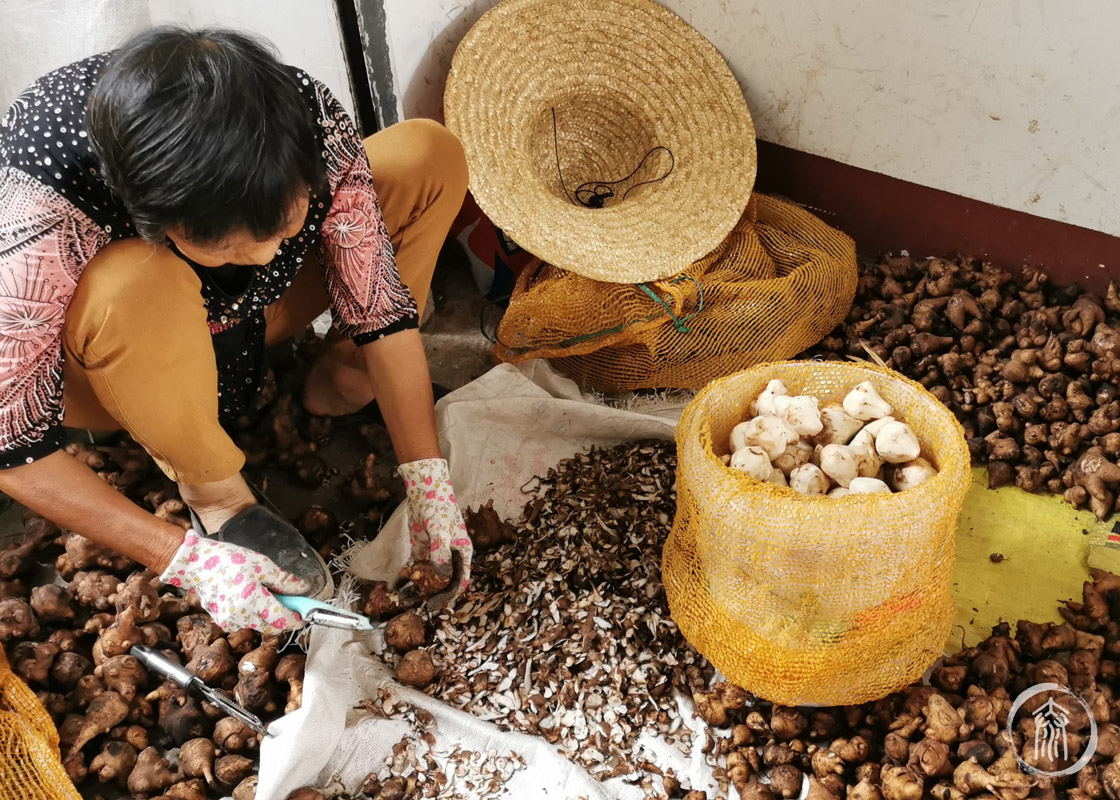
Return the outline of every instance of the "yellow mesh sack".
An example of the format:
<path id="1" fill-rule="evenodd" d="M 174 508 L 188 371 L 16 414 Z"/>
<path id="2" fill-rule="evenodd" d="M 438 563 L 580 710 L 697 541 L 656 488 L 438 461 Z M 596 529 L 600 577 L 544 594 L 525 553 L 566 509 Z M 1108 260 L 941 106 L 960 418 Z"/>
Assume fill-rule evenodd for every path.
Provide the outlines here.
<path id="1" fill-rule="evenodd" d="M 755 193 L 739 223 L 720 247 L 675 278 L 648 284 L 614 284 L 595 281 L 549 265 L 522 271 L 498 331 L 495 356 L 513 364 L 532 358 L 546 358 L 584 387 L 606 391 L 627 391 L 640 388 L 700 388 L 713 379 L 760 363 L 788 358 L 819 341 L 843 319 L 851 307 L 858 278 L 854 241 L 792 203 Z"/>
<path id="2" fill-rule="evenodd" d="M 672 616 L 687 639 L 733 682 L 772 702 L 788 705 L 843 705 L 875 700 L 918 679 L 941 653 L 955 616 L 951 587 L 957 518 L 970 482 L 970 459 L 963 432 L 953 415 L 920 385 L 893 372 L 870 365 L 811 361 L 766 364 L 716 381 L 699 393 L 683 414 L 678 426 L 678 512 L 663 551 L 663 579 Z M 868 379 L 921 440 L 925 457 L 940 471 L 934 478 L 906 492 L 832 498 L 802 496 L 790 489 L 762 483 L 723 465 L 731 429 L 743 419 L 749 402 L 775 377 L 784 381 L 790 394 L 810 394 L 825 404 L 839 401 L 855 385 Z"/>
<path id="3" fill-rule="evenodd" d="M 2 647 L 0 647 L 0 797 L 4 800 L 81 800 L 60 761 L 58 734 L 50 717 L 27 685 L 12 672 Z"/>

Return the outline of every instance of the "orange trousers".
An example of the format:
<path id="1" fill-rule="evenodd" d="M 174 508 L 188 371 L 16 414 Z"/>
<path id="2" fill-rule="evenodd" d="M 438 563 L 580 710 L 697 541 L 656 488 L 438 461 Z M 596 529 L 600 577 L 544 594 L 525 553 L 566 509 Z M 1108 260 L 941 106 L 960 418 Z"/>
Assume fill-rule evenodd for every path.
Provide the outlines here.
<path id="1" fill-rule="evenodd" d="M 65 426 L 97 430 L 126 430 L 143 446 L 168 476 L 179 483 L 196 484 L 228 478 L 243 468 L 245 457 L 219 423 L 217 368 L 199 279 L 189 265 L 164 246 L 151 245 L 137 238 L 115 242 L 100 250 L 84 269 L 66 315 L 63 344 Z M 390 127 L 365 140 L 376 193 L 392 242 L 400 275 L 423 312 L 438 254 L 467 191 L 467 168 L 461 144 L 447 129 L 430 120 L 411 120 Z M 272 345 L 301 332 L 330 305 L 322 269 L 316 259 L 306 259 L 295 279 L 278 301 L 265 309 L 267 345 Z"/>

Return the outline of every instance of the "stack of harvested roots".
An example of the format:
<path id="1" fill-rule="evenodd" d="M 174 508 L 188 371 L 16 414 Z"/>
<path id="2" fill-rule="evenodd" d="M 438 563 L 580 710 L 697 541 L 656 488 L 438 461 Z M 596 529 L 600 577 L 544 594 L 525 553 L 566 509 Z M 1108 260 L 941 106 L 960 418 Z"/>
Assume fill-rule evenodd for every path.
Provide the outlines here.
<path id="1" fill-rule="evenodd" d="M 867 347 L 889 366 L 919 381 L 954 412 L 964 427 L 974 462 L 987 463 L 992 487 L 1014 483 L 1027 491 L 1061 493 L 1078 508 L 1086 504 L 1103 520 L 1120 506 L 1115 487 L 1120 483 L 1120 388 L 1120 294 L 1113 284 L 1104 298 L 1082 291 L 1079 286 L 1053 287 L 1044 273 L 1036 272 L 1019 282 L 1010 273 L 971 258 L 915 260 L 906 255 L 888 256 L 862 270 L 855 303 L 845 322 L 807 355 L 868 358 Z"/>
<path id="2" fill-rule="evenodd" d="M 258 736 L 236 719 L 150 675 L 128 651 L 134 644 L 145 643 L 182 664 L 212 686 L 228 691 L 244 706 L 269 722 L 301 704 L 304 656 L 297 648 L 282 653 L 282 642 L 245 630 L 227 634 L 134 562 L 28 512 L 22 543 L 0 552 L 0 638 L 15 672 L 33 688 L 59 728 L 65 768 L 76 784 L 89 793 L 119 791 L 140 799 L 157 796 L 193 800 L 232 795 L 237 800 L 252 799 L 256 784 Z M 330 435 L 330 421 L 297 413 L 290 394 L 279 395 L 272 383 L 261 399 L 258 420 L 238 437 L 249 453 L 250 469 L 277 468 L 304 486 L 334 481 L 342 508 L 353 510 L 354 518 L 339 520 L 333 512 L 314 505 L 297 516 L 296 525 L 329 562 L 345 544 L 344 533 L 364 521 L 376 523 L 400 495 L 371 452 L 351 473 L 334 477 L 316 454 Z M 66 449 L 129 498 L 164 519 L 188 528 L 187 512 L 174 483 L 162 475 L 142 448 L 125 436 L 112 446 L 72 445 Z M 384 428 L 363 428 L 371 449 L 383 452 L 389 448 Z M 53 584 L 52 565 L 62 580 Z"/>
<path id="3" fill-rule="evenodd" d="M 300 707 L 304 662 L 303 653 L 280 654 L 279 642 L 246 630 L 226 634 L 182 598 L 165 590 L 150 572 L 74 533 L 63 533 L 42 518 L 29 516 L 24 544 L 0 553 L 5 579 L 0 585 L 0 635 L 14 672 L 31 686 L 58 726 L 64 766 L 75 784 L 110 784 L 141 798 L 160 795 L 192 800 L 232 793 L 237 800 L 253 797 L 259 737 L 239 721 L 187 694 L 170 682 L 159 683 L 128 651 L 137 643 L 155 647 L 214 686 L 230 691 L 241 704 L 268 719 Z M 47 584 L 28 589 L 25 576 L 58 551 L 56 563 L 69 585 Z M 167 755 L 178 747 L 178 767 L 172 771 Z"/>
<path id="4" fill-rule="evenodd" d="M 938 663 L 930 673 L 930 685 L 916 685 L 872 703 L 850 707 L 803 709 L 780 707 L 754 700 L 735 687 L 722 683 L 694 695 L 699 712 L 712 728 L 706 750 L 712 762 L 723 764 L 716 774 L 750 800 L 798 797 L 807 779 L 812 800 L 919 800 L 924 797 L 948 800 L 978 797 L 1012 800 L 1063 797 L 1085 800 L 1120 798 L 1120 608 L 1120 577 L 1094 570 L 1093 581 L 1085 584 L 1083 602 L 1071 602 L 1060 608 L 1065 624 L 1018 622 L 1014 633 L 1002 622 L 986 640 Z M 1069 717 L 1065 732 L 1066 750 L 1049 751 L 1033 747 L 1037 720 L 1032 715 L 1052 697 Z M 1016 757 L 1037 771 L 1055 773 L 1072 766 L 1088 745 L 1091 714 L 1097 728 L 1096 749 L 1088 765 L 1077 773 L 1054 779 L 1023 770 Z M 1012 704 L 1021 692 L 1041 683 L 1053 683 L 1078 693 L 1090 711 L 1064 692 L 1041 692 L 1025 703 L 1007 728 Z M 672 783 L 668 778 L 665 793 L 675 798 Z"/>

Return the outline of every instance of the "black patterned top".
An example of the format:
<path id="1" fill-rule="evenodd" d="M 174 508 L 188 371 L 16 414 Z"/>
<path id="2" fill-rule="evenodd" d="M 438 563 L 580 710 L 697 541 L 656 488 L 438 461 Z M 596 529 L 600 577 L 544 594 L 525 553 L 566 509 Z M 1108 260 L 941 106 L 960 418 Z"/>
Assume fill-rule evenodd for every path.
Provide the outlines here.
<path id="1" fill-rule="evenodd" d="M 14 102 L 0 126 L 0 468 L 29 463 L 58 449 L 63 442 L 62 332 L 65 313 L 85 264 L 107 243 L 136 235 L 127 211 L 99 176 L 98 164 L 86 135 L 85 102 L 110 54 L 101 54 L 61 68 L 38 80 Z M 330 189 L 311 196 L 308 214 L 298 235 L 284 241 L 271 263 L 258 268 L 237 267 L 235 281 L 228 280 L 230 270 L 212 270 L 192 264 L 200 277 L 218 364 L 221 419 L 226 424 L 242 413 L 257 392 L 264 363 L 264 308 L 280 298 L 312 249 L 322 259 L 334 324 L 360 345 L 418 324 L 416 305 L 399 277 L 390 240 L 374 193 L 369 164 L 361 140 L 351 120 L 326 87 L 295 67 L 288 68 L 318 122 L 317 135 Z"/>

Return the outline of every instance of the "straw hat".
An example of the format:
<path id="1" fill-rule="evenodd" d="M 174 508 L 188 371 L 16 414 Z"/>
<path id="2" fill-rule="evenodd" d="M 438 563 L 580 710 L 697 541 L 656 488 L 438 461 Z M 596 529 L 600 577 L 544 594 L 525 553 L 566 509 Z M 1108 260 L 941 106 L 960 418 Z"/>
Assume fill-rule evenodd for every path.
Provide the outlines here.
<path id="1" fill-rule="evenodd" d="M 545 261 L 593 279 L 618 283 L 638 283 L 672 277 L 717 247 L 735 226 L 748 202 L 756 174 L 754 128 L 739 85 L 716 48 L 678 16 L 649 0 L 506 0 L 485 14 L 466 35 L 454 57 L 445 95 L 446 124 L 464 143 L 471 174 L 470 187 L 481 209 L 519 245 Z"/>

